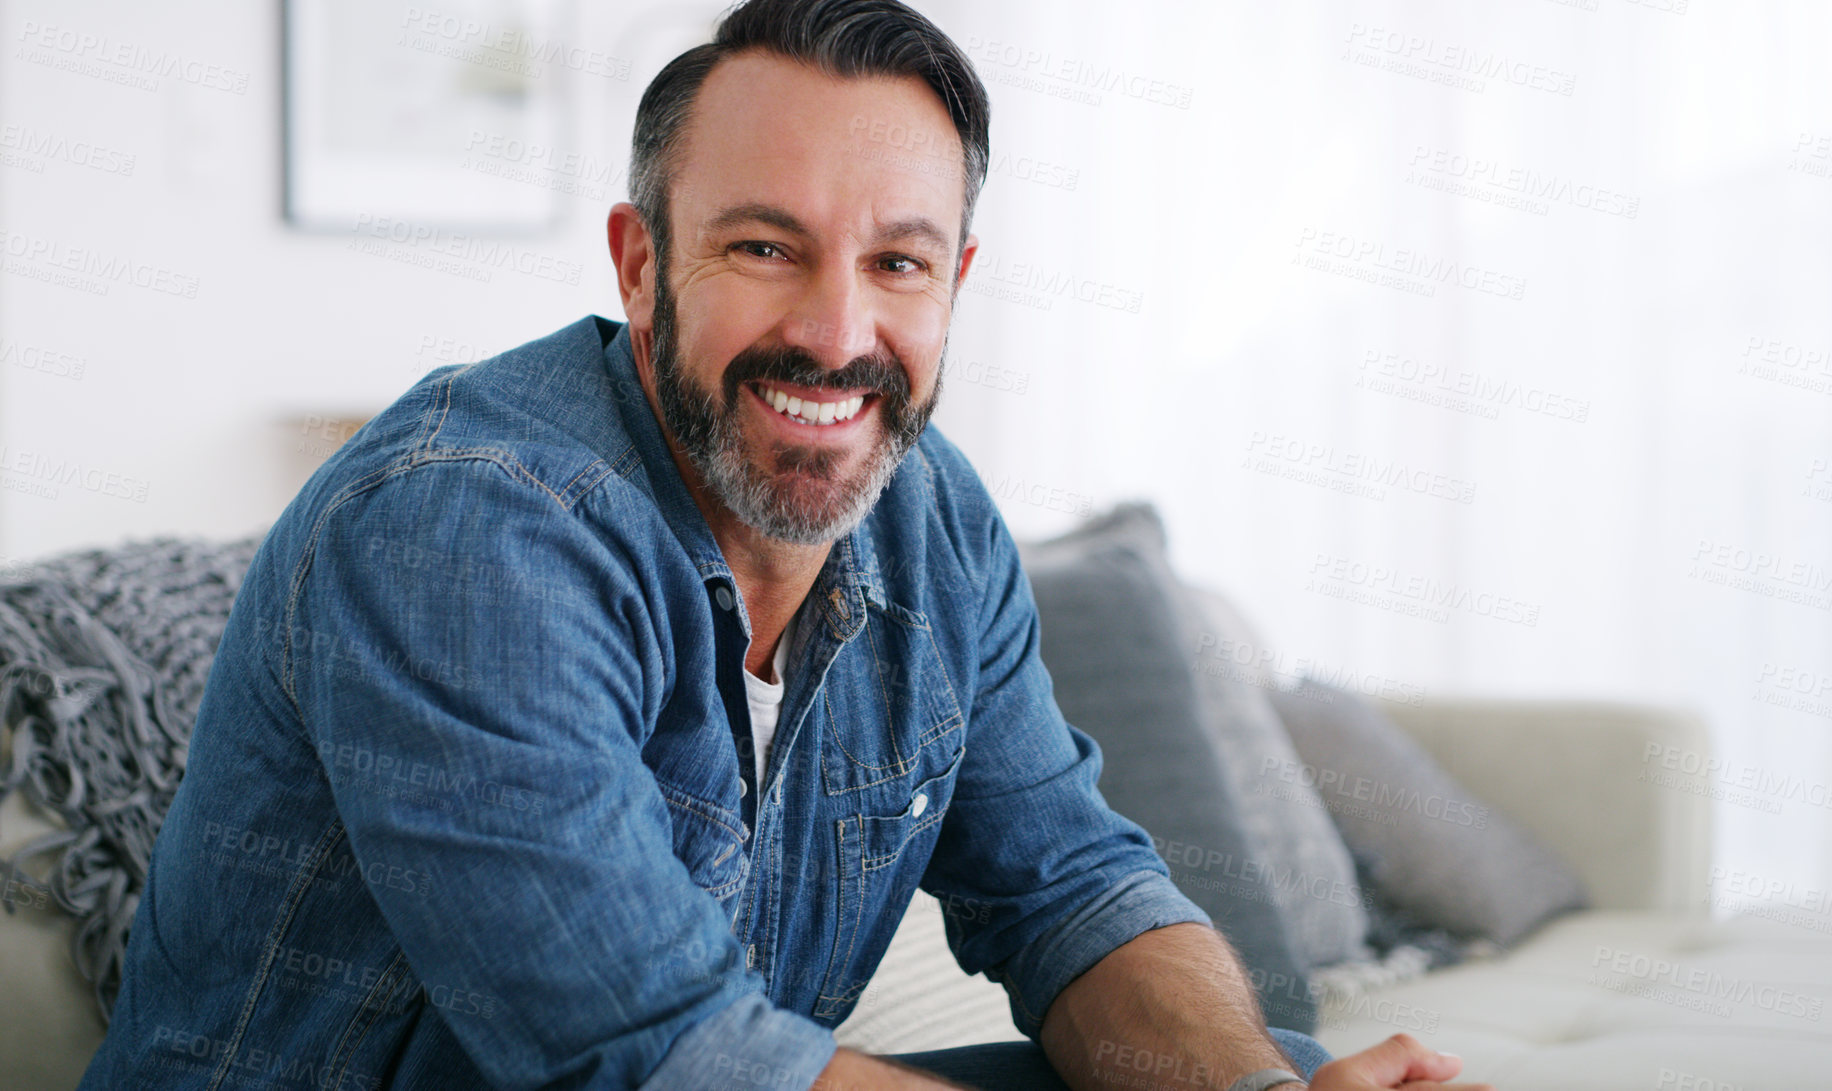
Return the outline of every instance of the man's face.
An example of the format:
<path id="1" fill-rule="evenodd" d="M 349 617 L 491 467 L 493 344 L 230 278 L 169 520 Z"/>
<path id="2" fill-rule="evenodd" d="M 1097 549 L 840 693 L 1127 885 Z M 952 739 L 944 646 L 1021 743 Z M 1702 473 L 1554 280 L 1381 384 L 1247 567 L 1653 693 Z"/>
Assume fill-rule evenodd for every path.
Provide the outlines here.
<path id="1" fill-rule="evenodd" d="M 829 543 L 850 531 L 868 511 L 935 409 L 956 276 L 966 265 L 957 249 L 962 213 L 961 146 L 946 110 L 926 84 L 914 78 L 836 79 L 781 57 L 757 52 L 718 64 L 702 87 L 670 191 L 671 255 L 661 255 L 654 297 L 652 363 L 662 418 L 719 502 L 745 523 L 774 538 L 802 544 Z"/>

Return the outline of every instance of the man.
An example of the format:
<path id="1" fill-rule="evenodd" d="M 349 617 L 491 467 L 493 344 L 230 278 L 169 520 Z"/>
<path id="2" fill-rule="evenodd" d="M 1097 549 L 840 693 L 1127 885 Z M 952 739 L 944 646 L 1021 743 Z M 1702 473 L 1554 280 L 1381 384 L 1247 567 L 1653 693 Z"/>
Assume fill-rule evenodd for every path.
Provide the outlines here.
<path id="1" fill-rule="evenodd" d="M 1208 1087 L 1294 1087 L 1322 1056 L 1307 1038 L 1269 1039 L 1238 965 L 1203 913 L 1176 891 L 1142 829 L 1107 809 L 1095 790 L 1099 753 L 1050 701 L 1034 607 L 1009 534 L 964 457 L 926 424 L 936 402 L 951 307 L 977 247 L 966 226 L 987 162 L 987 95 L 959 50 L 926 20 L 891 0 L 756 0 L 655 78 L 637 115 L 632 204 L 613 209 L 607 232 L 628 325 L 590 318 L 481 365 L 436 371 L 368 425 L 315 475 L 264 541 L 239 594 L 198 718 L 187 775 L 158 840 L 111 1031 L 84 1087 L 225 1087 L 248 1082 L 323 1087 L 935 1088 L 949 1071 L 993 1087 L 1137 1085 L 1112 1045 L 1169 1058 Z M 962 967 L 1001 980 L 1029 1044 L 915 1057 L 925 1068 L 835 1049 L 831 1031 L 857 1001 L 917 883 L 988 906 L 984 919 L 950 919 L 948 936 Z M 1459 1065 L 1403 1037 L 1317 1071 L 1314 1088 L 1433 1087 Z M 933 133 L 944 172 L 884 157 L 871 132 Z"/>

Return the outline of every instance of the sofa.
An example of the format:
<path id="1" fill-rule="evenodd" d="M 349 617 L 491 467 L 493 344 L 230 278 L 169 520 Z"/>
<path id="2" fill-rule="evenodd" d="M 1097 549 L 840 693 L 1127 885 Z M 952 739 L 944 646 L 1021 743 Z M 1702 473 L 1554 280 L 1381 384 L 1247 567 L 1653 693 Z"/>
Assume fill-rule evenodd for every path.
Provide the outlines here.
<path id="1" fill-rule="evenodd" d="M 1465 1058 L 1467 1076 L 1512 1089 L 1644 1088 L 1701 1091 L 1826 1087 L 1832 1070 L 1832 1035 L 1822 998 L 1832 994 L 1832 932 L 1757 918 L 1715 920 L 1707 910 L 1711 864 L 1711 785 L 1659 761 L 1664 754 L 1708 754 L 1708 733 L 1693 715 L 1657 708 L 1584 702 L 1451 699 L 1406 692 L 1376 704 L 1446 775 L 1571 867 L 1585 891 L 1584 909 L 1561 908 L 1507 947 L 1472 943 L 1459 964 L 1427 971 L 1399 956 L 1305 969 L 1300 978 L 1317 1037 L 1336 1054 L 1357 1051 L 1401 1030 Z M 48 895 L 49 876 L 30 870 L 8 874 L 0 946 L 0 1088 L 72 1088 L 104 1033 L 97 991 L 76 969 L 79 958 L 95 966 L 93 938 Z M 844 1046 L 891 1054 L 1018 1038 L 1003 991 L 987 979 L 964 976 L 950 956 L 945 929 L 950 914 L 967 911 L 918 892 L 876 976 L 836 1035 Z M 1070 535 L 1070 546 L 1026 543 L 1026 559 L 1045 619 L 1044 654 L 1067 712 L 1085 666 L 1064 652 L 1065 621 L 1090 616 L 1097 631 L 1118 630 L 1117 611 L 1060 597 L 1090 583 L 1086 541 L 1110 542 L 1117 526 L 1128 557 L 1162 551 L 1162 527 L 1147 509 L 1092 520 L 1093 537 Z M 1121 693 L 1105 711 L 1103 749 L 1118 780 L 1103 774 L 1102 791 L 1122 792 L 1128 764 L 1160 793 L 1167 742 L 1137 734 L 1145 706 Z M 0 858 L 9 859 L 35 838 L 59 836 L 64 824 L 14 791 L 0 805 Z M 1219 595 L 1176 583 L 1158 556 L 1150 578 L 1181 599 L 1206 602 L 1218 628 L 1240 624 Z M 229 579 L 186 624 L 206 636 L 233 596 Z M 133 597 L 111 593 L 88 603 L 109 628 L 133 627 L 119 604 Z M 1294 957 L 1293 950 L 1264 951 L 1248 936 L 1242 954 L 1258 967 Z M 210 555 L 226 570 L 245 563 L 249 542 Z M 1166 629 L 1185 649 L 1215 643 L 1207 633 Z M 1129 631 L 1121 637 L 1134 650 L 1161 660 L 1173 657 Z M 88 563 L 51 569 L 83 582 L 109 566 Z M 150 648 L 142 655 L 168 674 L 183 657 Z M 178 720 L 192 707 L 198 664 L 192 662 Z M 11 733 L 0 733 L 0 769 L 12 766 Z M 111 659 L 131 658 L 137 647 L 130 631 Z M 1087 688 L 1112 696 L 1109 680 L 1094 677 Z M 1127 597 L 1144 591 L 1120 579 L 1112 587 Z M 1167 689 L 1168 674 L 1146 680 L 1154 694 Z M 1248 689 L 1283 684 L 1255 674 Z"/>
<path id="2" fill-rule="evenodd" d="M 1512 1091 L 1663 1091 L 1804 1091 L 1832 1086 L 1832 1014 L 1788 998 L 1832 996 L 1832 935 L 1756 917 L 1714 920 L 1705 908 L 1711 856 L 1710 805 L 1702 778 L 1655 784 L 1643 778 L 1649 753 L 1707 752 L 1706 730 L 1696 717 L 1660 708 L 1580 702 L 1427 698 L 1417 703 L 1386 703 L 1383 709 L 1475 794 L 1530 829 L 1579 869 L 1591 894 L 1592 908 L 1557 917 L 1512 949 L 1407 981 L 1323 999 L 1316 1037 L 1336 1055 L 1358 1051 L 1402 1030 L 1465 1059 L 1465 1076 Z M 835 1033 L 843 1045 L 886 1054 L 1017 1038 L 1000 987 L 959 973 L 945 945 L 943 905 L 919 894 L 854 1014 Z"/>

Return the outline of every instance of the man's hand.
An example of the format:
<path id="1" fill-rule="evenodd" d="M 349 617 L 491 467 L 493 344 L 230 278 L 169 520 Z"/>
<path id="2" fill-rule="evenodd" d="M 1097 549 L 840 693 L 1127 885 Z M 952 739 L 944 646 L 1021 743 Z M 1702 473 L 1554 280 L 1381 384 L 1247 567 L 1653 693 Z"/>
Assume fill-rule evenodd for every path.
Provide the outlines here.
<path id="1" fill-rule="evenodd" d="M 1403 1088 L 1412 1091 L 1495 1091 L 1490 1084 L 1450 1084 L 1441 1082 L 1453 1078 L 1462 1070 L 1461 1058 L 1431 1050 L 1409 1035 L 1402 1033 L 1359 1053 L 1337 1059 L 1319 1068 L 1309 1086 L 1314 1091 L 1362 1091 Z"/>

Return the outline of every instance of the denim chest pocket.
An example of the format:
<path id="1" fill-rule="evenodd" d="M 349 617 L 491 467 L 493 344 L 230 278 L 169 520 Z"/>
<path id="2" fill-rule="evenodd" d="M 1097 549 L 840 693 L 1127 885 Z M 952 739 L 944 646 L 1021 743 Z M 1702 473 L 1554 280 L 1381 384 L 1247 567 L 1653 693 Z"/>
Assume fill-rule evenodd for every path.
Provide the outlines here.
<path id="1" fill-rule="evenodd" d="M 933 852 L 964 755 L 964 748 L 957 748 L 944 768 L 922 779 L 905 779 L 901 809 L 889 814 L 857 813 L 833 820 L 836 859 L 835 888 L 821 892 L 837 907 L 834 943 L 812 1015 L 834 1026 L 850 1013 L 884 953 Z"/>
<path id="2" fill-rule="evenodd" d="M 674 854 L 686 866 L 693 881 L 724 904 L 741 889 L 748 874 L 750 859 L 744 849 L 745 833 L 741 817 L 732 811 L 657 779 L 656 784 L 667 803 L 672 829 L 672 847 Z"/>
<path id="3" fill-rule="evenodd" d="M 867 602 L 867 622 L 840 654 L 853 661 L 829 672 L 820 694 L 824 719 L 820 757 L 822 786 L 828 796 L 855 795 L 861 812 L 879 813 L 908 800 L 910 780 L 949 762 L 960 748 L 965 733 L 961 707 L 926 616 L 893 603 Z"/>

